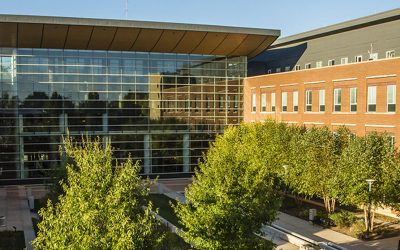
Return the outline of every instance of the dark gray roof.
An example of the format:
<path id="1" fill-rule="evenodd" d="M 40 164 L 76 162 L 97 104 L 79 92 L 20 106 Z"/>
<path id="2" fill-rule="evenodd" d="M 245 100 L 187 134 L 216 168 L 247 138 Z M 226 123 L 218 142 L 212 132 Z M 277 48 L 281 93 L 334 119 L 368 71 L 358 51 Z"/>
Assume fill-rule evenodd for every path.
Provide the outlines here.
<path id="1" fill-rule="evenodd" d="M 280 30 L 221 26 L 139 21 L 81 18 L 38 16 L 0 15 L 0 47 L 49 48 L 72 49 L 113 50 L 128 51 L 161 52 L 180 53 L 207 54 L 235 56 L 243 55 L 252 57 L 266 50 L 277 38 L 280 34 Z"/>
<path id="2" fill-rule="evenodd" d="M 309 40 L 321 37 L 339 33 L 374 25 L 387 22 L 398 20 L 400 19 L 400 7 L 395 9 L 391 10 L 368 16 L 363 17 L 356 19 L 351 20 L 320 28 L 279 39 L 274 42 L 271 48 L 284 46 L 290 44 L 292 44 Z"/>

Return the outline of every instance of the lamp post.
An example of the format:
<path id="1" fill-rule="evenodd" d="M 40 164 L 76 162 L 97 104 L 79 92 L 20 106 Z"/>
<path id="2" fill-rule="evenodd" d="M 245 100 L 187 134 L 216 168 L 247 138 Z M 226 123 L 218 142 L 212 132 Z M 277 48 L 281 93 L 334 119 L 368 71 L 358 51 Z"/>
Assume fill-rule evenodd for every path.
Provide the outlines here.
<path id="1" fill-rule="evenodd" d="M 286 165 L 282 165 L 282 166 L 284 169 L 284 175 L 285 175 L 284 177 L 286 182 L 287 182 L 288 169 L 288 165 L 284 164 Z M 285 188 L 284 189 L 284 193 L 286 196 L 286 190 L 287 184 L 288 183 L 284 183 Z"/>
<path id="2" fill-rule="evenodd" d="M 368 184 L 369 185 L 368 190 L 368 203 L 367 220 L 367 230 L 366 237 L 364 237 L 368 240 L 371 229 L 371 198 L 372 184 L 376 181 L 372 179 L 367 179 L 366 181 Z"/>

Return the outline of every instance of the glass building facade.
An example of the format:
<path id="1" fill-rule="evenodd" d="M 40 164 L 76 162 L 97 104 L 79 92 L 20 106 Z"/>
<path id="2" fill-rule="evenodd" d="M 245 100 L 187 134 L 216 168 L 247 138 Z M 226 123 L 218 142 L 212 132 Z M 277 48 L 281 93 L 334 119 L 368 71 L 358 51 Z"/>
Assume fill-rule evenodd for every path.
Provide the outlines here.
<path id="1" fill-rule="evenodd" d="M 17 180 L 42 181 L 50 175 L 51 171 L 62 165 L 62 158 L 59 152 L 63 137 L 68 133 L 77 139 L 84 135 L 100 137 L 104 143 L 110 143 L 114 149 L 114 158 L 123 162 L 129 155 L 136 160 L 140 160 L 143 175 L 175 176 L 193 172 L 202 154 L 208 147 L 210 141 L 228 125 L 236 125 L 242 121 L 243 111 L 242 79 L 247 76 L 247 56 L 232 57 L 209 55 L 83 50 L 0 48 L 0 182 Z"/>

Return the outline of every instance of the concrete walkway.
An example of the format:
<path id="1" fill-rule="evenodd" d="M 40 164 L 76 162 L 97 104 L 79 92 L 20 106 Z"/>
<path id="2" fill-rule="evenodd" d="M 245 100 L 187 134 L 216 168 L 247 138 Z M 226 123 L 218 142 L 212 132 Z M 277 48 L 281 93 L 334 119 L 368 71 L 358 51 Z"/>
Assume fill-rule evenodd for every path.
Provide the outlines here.
<path id="1" fill-rule="evenodd" d="M 279 213 L 278 218 L 273 224 L 277 225 L 286 229 L 290 231 L 301 235 L 318 242 L 326 241 L 327 242 L 332 242 L 339 245 L 352 250 L 376 249 L 377 250 L 396 250 L 398 242 L 400 239 L 400 237 L 395 237 L 382 240 L 370 241 L 362 241 L 357 239 L 338 232 L 315 225 L 313 225 L 306 221 L 290 215 L 283 213 Z"/>
<path id="2" fill-rule="evenodd" d="M 38 189 L 44 189 L 43 187 L 37 188 L 33 187 L 17 186 L 4 186 L 0 188 L 0 216 L 6 216 L 6 227 L 0 227 L 0 230 L 14 230 L 13 225 L 17 231 L 24 231 L 25 243 L 28 250 L 34 249 L 30 243 L 35 237 L 31 219 L 33 215 L 31 213 L 29 208 L 28 201 L 27 197 L 28 193 L 34 195 L 38 193 L 43 193 Z"/>

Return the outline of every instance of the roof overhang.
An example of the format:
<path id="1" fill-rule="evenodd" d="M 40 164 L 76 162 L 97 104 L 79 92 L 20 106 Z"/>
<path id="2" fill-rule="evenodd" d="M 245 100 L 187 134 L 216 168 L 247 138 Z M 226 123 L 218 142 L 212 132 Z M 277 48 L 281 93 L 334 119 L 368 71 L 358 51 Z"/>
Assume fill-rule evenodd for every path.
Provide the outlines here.
<path id="1" fill-rule="evenodd" d="M 202 54 L 252 57 L 264 51 L 280 36 L 280 30 L 235 27 L 189 24 L 166 23 L 160 22 L 137 21 L 79 18 L 36 16 L 0 15 L 0 47 L 27 48 L 79 49 L 92 50 L 136 51 L 147 52 L 181 53 L 194 54 Z"/>

